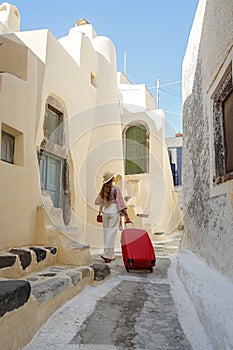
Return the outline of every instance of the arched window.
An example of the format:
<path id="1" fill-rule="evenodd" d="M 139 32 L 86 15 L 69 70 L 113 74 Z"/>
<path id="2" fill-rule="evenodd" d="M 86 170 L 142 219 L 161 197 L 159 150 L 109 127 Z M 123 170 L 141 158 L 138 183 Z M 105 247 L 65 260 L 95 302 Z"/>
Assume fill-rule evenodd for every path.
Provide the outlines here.
<path id="1" fill-rule="evenodd" d="M 125 174 L 128 175 L 133 174 L 148 173 L 148 164 L 149 166 L 148 158 L 149 140 L 149 136 L 148 132 L 146 128 L 143 124 L 135 124 L 128 127 L 125 132 Z"/>

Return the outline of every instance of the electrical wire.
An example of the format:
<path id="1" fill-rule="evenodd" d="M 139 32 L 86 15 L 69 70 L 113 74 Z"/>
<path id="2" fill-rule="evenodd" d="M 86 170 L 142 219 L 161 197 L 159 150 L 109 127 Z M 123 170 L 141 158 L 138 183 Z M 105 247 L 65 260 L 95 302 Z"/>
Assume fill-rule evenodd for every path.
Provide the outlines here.
<path id="1" fill-rule="evenodd" d="M 170 92 L 160 88 L 160 92 L 161 91 L 174 96 L 178 98 L 181 98 L 181 96 L 177 95 L 172 92 Z"/>

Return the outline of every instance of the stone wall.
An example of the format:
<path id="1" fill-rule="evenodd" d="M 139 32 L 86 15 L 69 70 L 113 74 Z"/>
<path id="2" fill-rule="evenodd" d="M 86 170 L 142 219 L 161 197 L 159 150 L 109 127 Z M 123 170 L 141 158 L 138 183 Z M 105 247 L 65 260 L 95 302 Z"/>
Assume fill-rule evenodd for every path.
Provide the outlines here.
<path id="1" fill-rule="evenodd" d="M 233 281 L 233 269 L 232 252 L 233 238 L 232 231 L 233 227 L 232 223 L 231 180 L 222 187 L 214 182 L 216 170 L 216 155 L 214 146 L 213 107 L 213 102 L 210 91 L 218 78 L 219 73 L 231 51 L 233 39 L 233 25 L 232 21 L 233 5 L 232 0 L 227 0 L 223 3 L 219 0 L 200 0 L 183 63 L 183 130 L 184 134 L 183 141 L 183 182 L 184 204 L 184 218 L 185 230 L 183 246 L 190 249 L 203 258 L 210 264 L 222 272 Z"/>

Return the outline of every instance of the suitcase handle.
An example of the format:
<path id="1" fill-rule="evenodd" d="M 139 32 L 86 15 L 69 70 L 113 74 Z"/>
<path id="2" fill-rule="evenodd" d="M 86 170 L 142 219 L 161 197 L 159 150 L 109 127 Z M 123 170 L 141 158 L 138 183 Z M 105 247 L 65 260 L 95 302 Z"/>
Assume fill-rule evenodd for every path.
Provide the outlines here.
<path id="1" fill-rule="evenodd" d="M 131 224 L 133 229 L 134 228 L 134 224 L 133 221 L 131 221 L 126 223 L 125 222 L 125 226 L 127 229 L 127 225 Z"/>
<path id="2" fill-rule="evenodd" d="M 125 222 L 124 217 L 125 216 L 121 216 L 120 219 L 120 230 L 123 231 L 125 227 L 126 229 L 127 227 L 127 225 L 130 224 L 132 225 L 132 228 L 134 228 L 134 223 L 131 221 L 127 223 Z"/>

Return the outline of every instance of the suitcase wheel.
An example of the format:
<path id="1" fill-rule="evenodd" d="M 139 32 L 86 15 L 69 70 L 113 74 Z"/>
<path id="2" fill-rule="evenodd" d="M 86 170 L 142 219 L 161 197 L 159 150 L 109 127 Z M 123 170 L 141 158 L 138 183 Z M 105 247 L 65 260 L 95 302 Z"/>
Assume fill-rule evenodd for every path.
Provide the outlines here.
<path id="1" fill-rule="evenodd" d="M 129 273 L 130 270 L 126 267 L 126 271 Z"/>
<path id="2" fill-rule="evenodd" d="M 149 270 L 152 274 L 153 271 L 153 268 L 152 266 Z"/>

